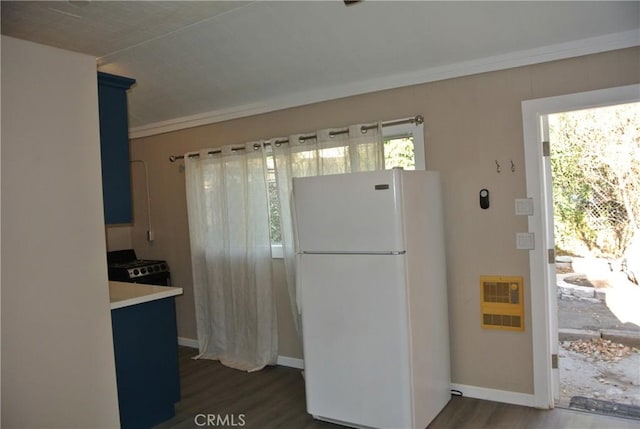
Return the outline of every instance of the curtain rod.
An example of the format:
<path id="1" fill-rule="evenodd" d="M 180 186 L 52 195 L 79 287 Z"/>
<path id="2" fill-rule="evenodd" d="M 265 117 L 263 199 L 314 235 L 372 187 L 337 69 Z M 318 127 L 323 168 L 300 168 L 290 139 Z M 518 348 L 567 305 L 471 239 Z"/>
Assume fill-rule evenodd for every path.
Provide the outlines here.
<path id="1" fill-rule="evenodd" d="M 414 123 L 417 125 L 423 124 L 424 120 L 423 115 L 416 115 L 415 117 L 385 122 L 380 125 L 383 127 L 399 125 L 409 123 Z M 289 139 L 276 139 L 272 143 L 268 141 L 261 144 L 268 147 L 272 144 L 278 145 L 286 143 L 289 143 Z M 339 129 L 330 133 L 331 136 L 349 133 L 348 127 L 347 129 Z M 301 136 L 299 140 L 301 143 L 308 139 L 312 139 L 317 138 L 316 134 L 309 134 L 311 135 Z M 374 129 L 378 127 L 377 123 L 376 125 L 361 126 L 361 131 L 365 132 L 370 129 Z M 184 159 L 184 155 L 180 155 L 178 156 L 170 156 L 168 161 L 173 162 L 180 159 Z M 221 153 L 221 149 L 217 149 L 206 152 L 211 155 Z M 239 147 L 230 149 L 233 151 L 245 150 L 245 147 Z M 189 157 L 199 157 L 198 153 L 189 154 Z M 260 144 L 255 144 L 253 148 L 260 148 Z"/>

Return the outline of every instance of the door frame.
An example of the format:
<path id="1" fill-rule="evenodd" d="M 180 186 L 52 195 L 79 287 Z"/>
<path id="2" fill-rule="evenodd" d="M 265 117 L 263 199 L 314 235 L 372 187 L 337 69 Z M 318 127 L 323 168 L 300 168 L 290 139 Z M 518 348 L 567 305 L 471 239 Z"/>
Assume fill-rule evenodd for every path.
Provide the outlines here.
<path id="1" fill-rule="evenodd" d="M 557 314 L 552 314 L 550 307 L 550 300 L 555 298 L 555 285 L 549 280 L 554 264 L 549 264 L 547 249 L 552 248 L 553 224 L 550 207 L 551 201 L 545 190 L 548 183 L 542 146 L 543 136 L 542 120 L 548 114 L 640 101 L 640 84 L 625 86 L 544 98 L 522 101 L 522 110 L 527 196 L 533 200 L 534 214 L 528 217 L 528 231 L 534 234 L 536 243 L 534 250 L 529 251 L 531 316 L 533 355 L 534 407 L 548 409 L 554 407 L 554 387 L 557 383 L 557 372 L 552 371 L 552 341 L 557 340 L 557 332 L 551 332 L 557 324 Z"/>

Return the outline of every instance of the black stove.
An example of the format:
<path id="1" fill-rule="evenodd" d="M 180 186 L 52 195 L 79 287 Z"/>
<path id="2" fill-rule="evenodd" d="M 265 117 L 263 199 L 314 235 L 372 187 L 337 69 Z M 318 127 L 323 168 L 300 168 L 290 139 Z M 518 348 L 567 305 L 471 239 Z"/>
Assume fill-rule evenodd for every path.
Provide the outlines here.
<path id="1" fill-rule="evenodd" d="M 143 260 L 137 259 L 134 249 L 126 249 L 124 250 L 112 251 L 107 253 L 108 271 L 108 276 L 109 280 L 126 282 L 161 285 L 166 286 L 171 286 L 169 266 L 165 260 Z"/>

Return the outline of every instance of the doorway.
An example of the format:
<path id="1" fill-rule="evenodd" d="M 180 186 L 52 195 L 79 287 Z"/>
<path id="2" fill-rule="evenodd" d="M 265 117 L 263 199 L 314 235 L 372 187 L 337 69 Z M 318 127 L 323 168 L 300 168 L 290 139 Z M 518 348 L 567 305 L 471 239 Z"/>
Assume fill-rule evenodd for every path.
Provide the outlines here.
<path id="1" fill-rule="evenodd" d="M 550 158 L 544 155 L 546 150 L 544 142 L 549 142 L 547 118 L 550 114 L 640 101 L 640 85 L 627 86 L 527 101 L 522 102 L 527 197 L 533 201 L 534 213 L 528 217 L 528 232 L 535 234 L 536 248 L 529 251 L 530 279 L 531 322 L 533 345 L 534 406 L 543 409 L 553 408 L 560 395 L 559 370 L 557 365 L 559 348 L 558 335 L 558 302 L 556 292 L 556 261 L 554 251 L 554 241 Z"/>
<path id="2" fill-rule="evenodd" d="M 552 203 L 557 300 L 559 393 L 555 406 L 640 419 L 640 313 L 633 309 L 640 308 L 640 288 L 637 284 L 634 272 L 637 255 L 633 254 L 633 242 L 640 239 L 640 120 L 640 103 L 629 103 L 550 114 L 542 116 L 543 136 L 548 134 L 551 188 L 546 200 Z"/>

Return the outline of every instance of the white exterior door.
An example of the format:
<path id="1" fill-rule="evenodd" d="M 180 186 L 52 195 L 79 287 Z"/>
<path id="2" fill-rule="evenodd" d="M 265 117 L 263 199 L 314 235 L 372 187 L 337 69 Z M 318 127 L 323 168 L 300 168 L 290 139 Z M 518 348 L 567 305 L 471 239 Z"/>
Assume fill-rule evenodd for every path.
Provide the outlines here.
<path id="1" fill-rule="evenodd" d="M 541 116 L 541 128 L 542 140 L 544 146 L 542 163 L 544 176 L 543 181 L 544 185 L 543 200 L 544 211 L 543 212 L 544 219 L 543 224 L 548 259 L 546 264 L 544 264 L 544 274 L 548 287 L 549 292 L 547 296 L 549 317 L 549 345 L 552 358 L 551 376 L 553 397 L 553 401 L 558 401 L 560 393 L 559 350 L 558 315 L 557 288 L 557 278 L 555 266 L 555 247 L 553 193 L 553 174 L 551 165 L 549 152 L 551 143 L 549 134 L 548 115 Z"/>
<path id="2" fill-rule="evenodd" d="M 552 355 L 558 352 L 558 336 L 555 265 L 549 263 L 548 249 L 554 249 L 550 160 L 543 156 L 542 141 L 549 141 L 544 136 L 543 118 L 549 114 L 595 107 L 633 102 L 640 100 L 640 85 L 636 84 L 623 87 L 612 88 L 540 99 L 523 101 L 522 105 L 527 191 L 527 196 L 534 200 L 534 214 L 529 217 L 529 231 L 536 236 L 536 248 L 529 252 L 530 268 L 530 291 L 533 344 L 534 396 L 534 406 L 540 408 L 554 408 L 554 398 L 559 396 L 559 372 L 552 368 Z"/>

